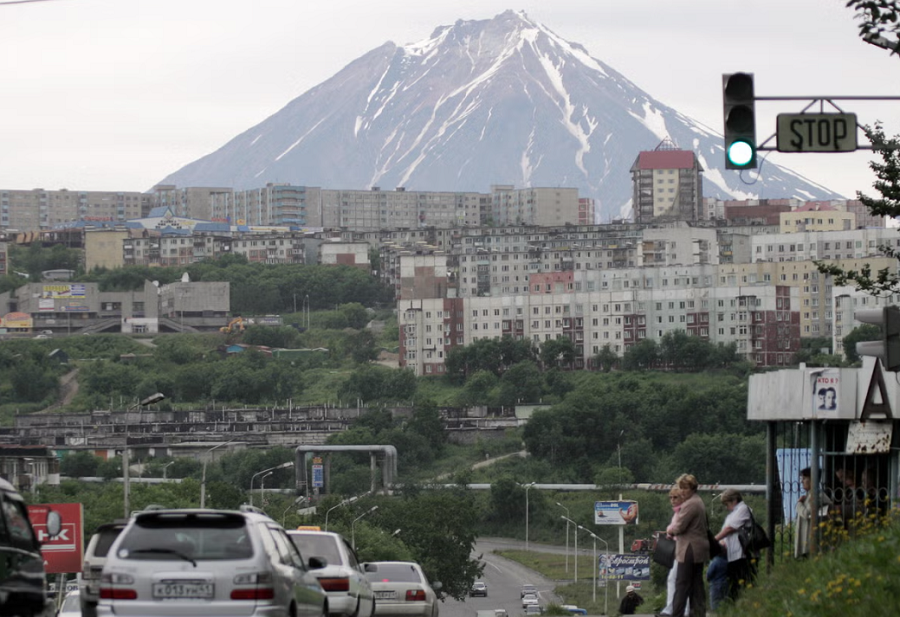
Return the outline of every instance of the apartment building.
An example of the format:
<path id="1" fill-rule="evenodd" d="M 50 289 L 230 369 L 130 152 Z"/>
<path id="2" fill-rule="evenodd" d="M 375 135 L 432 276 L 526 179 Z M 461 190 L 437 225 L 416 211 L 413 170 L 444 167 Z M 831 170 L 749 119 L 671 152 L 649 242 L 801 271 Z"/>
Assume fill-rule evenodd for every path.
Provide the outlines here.
<path id="1" fill-rule="evenodd" d="M 575 342 L 577 358 L 574 369 L 587 367 L 591 357 L 607 344 L 619 355 L 642 338 L 661 339 L 667 332 L 682 330 L 715 343 L 735 343 L 740 354 L 761 366 L 787 366 L 800 345 L 798 289 L 777 285 L 720 286 L 716 281 L 716 265 L 701 265 L 686 267 L 645 268 L 611 272 L 591 271 L 550 273 L 534 275 L 530 292 L 515 295 L 451 299 L 435 298 L 401 298 L 398 302 L 401 336 L 401 365 L 414 368 L 418 374 L 442 374 L 444 357 L 452 346 L 506 335 L 541 342 L 565 336 Z"/>
<path id="2" fill-rule="evenodd" d="M 227 222 L 233 225 L 264 226 L 316 227 L 322 226 L 321 199 L 321 189 L 317 187 L 297 186 L 289 184 L 268 183 L 265 187 L 241 191 L 226 190 L 210 193 L 210 220 L 217 222 Z"/>
<path id="3" fill-rule="evenodd" d="M 839 231 L 857 229 L 856 215 L 851 212 L 844 211 L 826 202 L 809 202 L 788 212 L 779 213 L 779 226 L 782 233 L 810 231 Z"/>
<path id="4" fill-rule="evenodd" d="M 174 185 L 155 185 L 151 191 L 150 196 L 152 205 L 151 209 L 162 208 L 170 210 L 174 216 L 208 221 L 212 219 L 212 201 L 213 195 L 218 195 L 232 191 L 229 187 L 194 187 L 180 188 Z"/>
<path id="5" fill-rule="evenodd" d="M 39 188 L 30 190 L 12 190 L 0 189 L 0 231 L 34 232 L 46 230 L 75 221 L 114 222 L 124 222 L 130 219 L 139 218 L 150 209 L 151 196 L 138 192 L 106 191 L 70 191 L 66 189 L 48 190 Z"/>
<path id="6" fill-rule="evenodd" d="M 587 219 L 587 211 L 580 208 L 587 207 L 587 203 L 580 203 L 577 188 L 530 188 L 516 189 L 511 185 L 491 185 L 490 217 L 494 225 L 519 225 L 558 226 L 566 224 L 576 224 Z"/>
<path id="7" fill-rule="evenodd" d="M 2 238 L 0 238 L 0 276 L 4 276 L 11 273 L 9 262 L 8 243 Z"/>
<path id="8" fill-rule="evenodd" d="M 371 263 L 369 257 L 369 245 L 364 242 L 332 242 L 323 242 L 318 245 L 318 253 L 316 263 L 324 265 L 345 265 L 359 268 L 367 272 L 371 271 Z"/>
<path id="9" fill-rule="evenodd" d="M 445 228 L 481 224 L 482 204 L 487 200 L 483 194 L 472 192 L 447 192 L 409 191 L 402 187 L 387 192 L 376 186 L 369 191 L 321 189 L 320 215 L 319 224 L 325 228 L 344 228 L 360 231 L 370 231 L 394 228 L 418 228 L 431 226 Z"/>
<path id="10" fill-rule="evenodd" d="M 694 152 L 677 149 L 671 141 L 665 139 L 655 150 L 640 152 L 631 168 L 633 188 L 633 209 L 635 222 L 645 224 L 660 220 L 698 221 L 704 218 L 704 212 L 702 194 L 702 169 Z"/>

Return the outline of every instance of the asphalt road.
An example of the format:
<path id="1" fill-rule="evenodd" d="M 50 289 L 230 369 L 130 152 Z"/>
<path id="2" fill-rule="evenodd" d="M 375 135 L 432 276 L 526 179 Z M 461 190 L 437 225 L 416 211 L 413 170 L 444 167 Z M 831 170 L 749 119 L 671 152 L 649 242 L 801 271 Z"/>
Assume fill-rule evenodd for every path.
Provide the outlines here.
<path id="1" fill-rule="evenodd" d="M 482 579 L 488 586 L 488 597 L 469 597 L 462 601 L 449 599 L 440 606 L 440 617 L 476 617 L 478 611 L 492 611 L 498 609 L 505 609 L 510 617 L 520 617 L 523 613 L 520 592 L 523 584 L 530 583 L 537 587 L 539 599 L 542 605 L 561 601 L 552 592 L 556 585 L 554 581 L 545 578 L 530 569 L 492 553 L 493 550 L 508 548 L 524 548 L 523 543 L 512 541 L 482 539 L 477 542 L 475 555 L 482 555 L 481 560 L 485 565 Z"/>

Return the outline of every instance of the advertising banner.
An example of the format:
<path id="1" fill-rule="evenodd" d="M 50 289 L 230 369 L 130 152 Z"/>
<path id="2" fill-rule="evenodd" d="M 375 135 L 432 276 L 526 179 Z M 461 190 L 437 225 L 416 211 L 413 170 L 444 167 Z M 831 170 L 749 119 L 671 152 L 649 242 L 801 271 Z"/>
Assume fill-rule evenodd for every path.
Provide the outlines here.
<path id="1" fill-rule="evenodd" d="M 599 501 L 595 503 L 595 524 L 600 525 L 623 525 L 630 524 L 637 525 L 638 521 L 638 502 L 634 501 Z"/>
<path id="2" fill-rule="evenodd" d="M 43 285 L 41 297 L 46 299 L 59 298 L 84 298 L 86 294 L 86 289 L 84 283 L 73 283 L 69 284 Z"/>
<path id="3" fill-rule="evenodd" d="M 81 503 L 55 503 L 53 504 L 39 504 L 27 506 L 30 520 L 38 539 L 41 543 L 41 549 L 45 562 L 46 573 L 78 573 L 82 572 L 83 552 L 83 523 Z M 47 522 L 49 517 L 58 517 L 61 524 L 61 531 L 55 536 L 49 536 Z"/>
<path id="4" fill-rule="evenodd" d="M 630 554 L 618 554 L 614 555 L 602 555 L 598 558 L 599 578 L 614 581 L 642 581 L 650 579 L 650 555 Z"/>
<path id="5" fill-rule="evenodd" d="M 32 318 L 29 314 L 20 312 L 12 312 L 6 314 L 3 318 L 3 327 L 10 329 L 31 329 L 33 326 L 33 322 Z"/>

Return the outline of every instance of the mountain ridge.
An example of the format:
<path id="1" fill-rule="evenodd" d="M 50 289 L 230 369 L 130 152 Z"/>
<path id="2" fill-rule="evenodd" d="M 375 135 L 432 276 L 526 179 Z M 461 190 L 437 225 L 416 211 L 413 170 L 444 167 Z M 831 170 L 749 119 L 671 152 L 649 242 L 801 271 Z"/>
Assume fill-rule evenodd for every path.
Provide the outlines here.
<path id="1" fill-rule="evenodd" d="M 278 182 L 338 189 L 364 189 L 381 185 L 427 191 L 486 191 L 492 185 L 577 187 L 580 195 L 597 199 L 598 219 L 619 218 L 629 213 L 632 189 L 630 168 L 640 151 L 651 150 L 668 137 L 682 149 L 694 150 L 704 170 L 704 196 L 731 199 L 763 197 L 833 199 L 840 195 L 785 168 L 766 162 L 758 185 L 745 185 L 737 173 L 725 171 L 722 139 L 715 131 L 654 99 L 616 70 L 590 55 L 582 45 L 569 42 L 521 12 L 510 10 L 486 20 L 457 20 L 453 25 L 436 27 L 429 38 L 401 46 L 389 41 L 357 58 L 328 79 L 301 94 L 276 113 L 233 138 L 217 150 L 179 169 L 159 183 L 183 186 L 230 186 L 239 191 Z"/>

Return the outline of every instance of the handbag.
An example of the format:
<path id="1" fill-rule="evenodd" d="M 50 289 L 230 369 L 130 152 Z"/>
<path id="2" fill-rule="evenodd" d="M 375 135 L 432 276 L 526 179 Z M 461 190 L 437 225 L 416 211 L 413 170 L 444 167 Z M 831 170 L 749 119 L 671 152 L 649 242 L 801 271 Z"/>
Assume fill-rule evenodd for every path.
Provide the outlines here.
<path id="1" fill-rule="evenodd" d="M 672 568 L 675 560 L 676 544 L 675 540 L 664 537 L 659 537 L 656 542 L 656 546 L 652 554 L 652 558 L 654 562 L 668 569 Z"/>
<path id="2" fill-rule="evenodd" d="M 745 554 L 757 553 L 763 549 L 771 547 L 771 542 L 765 530 L 756 522 L 751 509 L 750 514 L 750 519 L 747 525 L 743 526 L 738 533 L 739 542 Z"/>

